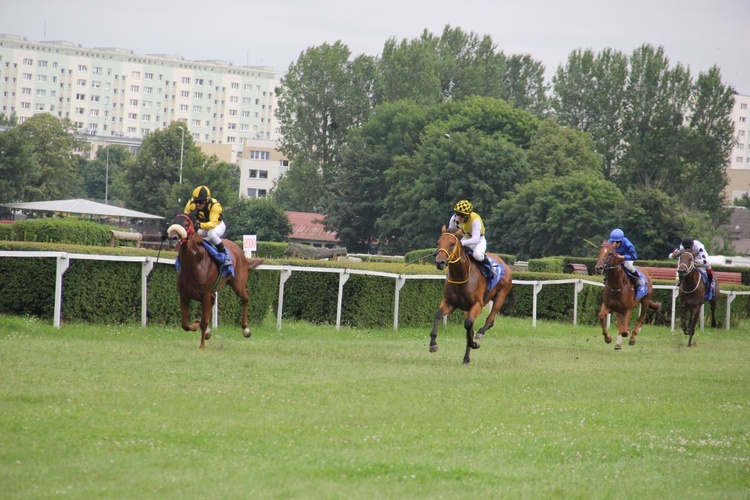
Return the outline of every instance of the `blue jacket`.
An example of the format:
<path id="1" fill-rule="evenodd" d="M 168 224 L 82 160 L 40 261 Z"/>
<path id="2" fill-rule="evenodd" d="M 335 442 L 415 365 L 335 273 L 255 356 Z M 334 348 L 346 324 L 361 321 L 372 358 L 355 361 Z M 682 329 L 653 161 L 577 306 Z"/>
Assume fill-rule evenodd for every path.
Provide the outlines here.
<path id="1" fill-rule="evenodd" d="M 622 255 L 626 261 L 635 261 L 637 258 L 637 253 L 635 248 L 633 244 L 627 238 L 623 238 L 620 245 L 616 250 L 618 254 Z"/>

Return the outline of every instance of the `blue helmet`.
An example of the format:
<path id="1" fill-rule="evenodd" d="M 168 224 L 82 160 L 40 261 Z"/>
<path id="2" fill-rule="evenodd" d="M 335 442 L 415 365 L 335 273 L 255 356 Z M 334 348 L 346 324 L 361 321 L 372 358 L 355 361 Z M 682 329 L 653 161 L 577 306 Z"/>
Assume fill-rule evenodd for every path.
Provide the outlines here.
<path id="1" fill-rule="evenodd" d="M 619 242 L 623 240 L 624 238 L 624 233 L 621 229 L 617 228 L 613 230 L 612 231 L 609 238 L 609 242 Z"/>

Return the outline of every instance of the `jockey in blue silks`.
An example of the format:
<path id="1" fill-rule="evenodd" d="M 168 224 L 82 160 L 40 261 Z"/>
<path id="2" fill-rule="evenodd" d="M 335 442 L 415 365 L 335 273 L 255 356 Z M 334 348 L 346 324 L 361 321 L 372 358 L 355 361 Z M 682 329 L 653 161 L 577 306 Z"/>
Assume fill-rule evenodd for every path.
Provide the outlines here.
<path id="1" fill-rule="evenodd" d="M 631 280 L 634 288 L 637 288 L 639 280 L 638 274 L 634 266 L 634 261 L 637 260 L 637 252 L 631 241 L 625 237 L 624 233 L 621 229 L 617 228 L 613 230 L 612 229 L 608 242 L 615 243 L 615 248 L 617 253 L 624 257 L 623 267 L 628 271 L 628 275 Z"/>

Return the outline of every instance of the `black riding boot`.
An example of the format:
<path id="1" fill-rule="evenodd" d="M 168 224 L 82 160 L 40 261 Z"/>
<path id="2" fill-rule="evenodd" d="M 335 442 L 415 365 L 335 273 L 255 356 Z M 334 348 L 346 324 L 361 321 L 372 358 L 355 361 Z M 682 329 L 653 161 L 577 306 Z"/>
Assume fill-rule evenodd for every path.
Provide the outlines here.
<path id="1" fill-rule="evenodd" d="M 485 273 L 483 273 L 488 281 L 490 281 L 494 279 L 495 278 L 495 274 L 491 262 L 487 256 L 485 256 L 484 260 L 479 264 L 485 269 Z"/>
<path id="2" fill-rule="evenodd" d="M 231 264 L 231 257 L 227 251 L 223 243 L 223 241 L 218 242 L 215 246 L 217 250 L 223 258 L 222 259 L 222 264 Z"/>

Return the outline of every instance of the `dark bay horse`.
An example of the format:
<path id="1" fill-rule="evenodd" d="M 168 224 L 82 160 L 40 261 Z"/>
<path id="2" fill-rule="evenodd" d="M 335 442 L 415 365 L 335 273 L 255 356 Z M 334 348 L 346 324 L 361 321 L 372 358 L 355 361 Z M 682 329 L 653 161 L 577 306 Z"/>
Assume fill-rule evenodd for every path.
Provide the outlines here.
<path id="1" fill-rule="evenodd" d="M 481 274 L 478 264 L 464 251 L 460 241 L 462 234 L 460 230 L 454 233 L 446 232 L 447 227 L 443 226 L 441 235 L 437 242 L 436 263 L 437 268 L 442 270 L 448 268 L 444 289 L 444 297 L 435 316 L 431 337 L 429 352 L 433 353 L 438 350 L 436 338 L 440 320 L 457 309 L 465 311 L 466 349 L 462 363 L 466 364 L 470 362 L 470 350 L 481 347 L 476 341 L 482 340 L 484 333 L 493 326 L 495 317 L 503 305 L 507 295 L 511 292 L 512 282 L 512 271 L 498 255 L 487 254 L 504 268 L 504 276 L 491 290 L 487 290 L 487 279 Z M 486 304 L 491 301 L 493 305 L 483 327 L 474 335 L 474 322 Z"/>
<path id="2" fill-rule="evenodd" d="M 240 247 L 230 240 L 223 239 L 224 246 L 231 253 L 234 269 L 234 275 L 219 275 L 219 268 L 203 244 L 203 237 L 195 230 L 192 220 L 187 215 L 179 214 L 167 230 L 170 248 L 177 248 L 180 267 L 177 277 L 177 287 L 180 298 L 181 322 L 184 331 L 196 331 L 199 327 L 201 331 L 200 349 L 205 348 L 205 341 L 211 337 L 209 321 L 217 293 L 228 283 L 234 292 L 242 300 L 242 322 L 243 334 L 247 339 L 252 335 L 248 326 L 248 292 L 246 284 L 250 271 L 262 263 L 265 259 L 253 259 L 248 261 Z M 189 320 L 190 303 L 194 300 L 201 303 L 201 318 L 191 323 Z"/>
<path id="3" fill-rule="evenodd" d="M 685 335 L 689 335 L 688 347 L 693 346 L 693 337 L 702 307 L 705 302 L 706 290 L 702 276 L 695 266 L 693 255 L 686 251 L 679 255 L 677 272 L 680 277 L 679 297 L 680 315 L 680 324 Z M 715 311 L 718 304 L 719 290 L 719 285 L 716 281 L 714 294 L 709 303 L 711 311 L 711 326 L 716 328 Z"/>
<path id="4" fill-rule="evenodd" d="M 658 311 L 662 305 L 658 302 L 652 302 L 653 288 L 650 276 L 643 272 L 648 291 L 643 297 L 636 299 L 634 289 L 630 279 L 622 266 L 623 256 L 617 253 L 614 244 L 604 240 L 600 249 L 595 269 L 598 274 L 605 273 L 605 284 L 603 292 L 602 305 L 597 317 L 600 321 L 605 342 L 610 344 L 613 339 L 609 336 L 606 326 L 606 317 L 611 311 L 617 314 L 618 335 L 615 350 L 620 350 L 622 346 L 622 337 L 627 337 L 629 333 L 629 327 L 631 312 L 640 302 L 641 310 L 634 329 L 630 333 L 629 345 L 636 345 L 636 335 L 642 326 L 649 309 Z"/>

